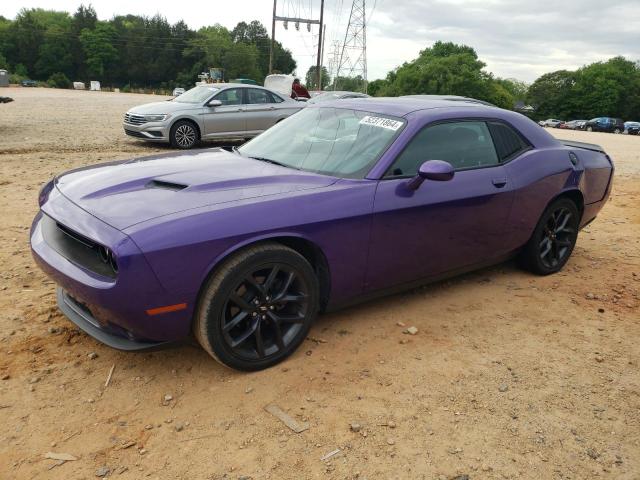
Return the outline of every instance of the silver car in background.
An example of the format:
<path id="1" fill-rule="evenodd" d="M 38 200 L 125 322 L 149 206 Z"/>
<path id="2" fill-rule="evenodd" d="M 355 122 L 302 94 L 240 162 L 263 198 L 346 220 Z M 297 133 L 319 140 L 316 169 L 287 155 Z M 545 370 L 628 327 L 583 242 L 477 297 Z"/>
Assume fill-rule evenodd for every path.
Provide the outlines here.
<path id="1" fill-rule="evenodd" d="M 176 148 L 185 149 L 193 148 L 200 140 L 229 139 L 245 139 L 254 137 L 283 119 L 304 108 L 304 104 L 282 96 L 270 90 L 258 86 L 243 84 L 201 84 L 168 101 L 150 103 L 132 108 L 124 116 L 123 128 L 127 135 L 153 142 L 168 142 Z"/>

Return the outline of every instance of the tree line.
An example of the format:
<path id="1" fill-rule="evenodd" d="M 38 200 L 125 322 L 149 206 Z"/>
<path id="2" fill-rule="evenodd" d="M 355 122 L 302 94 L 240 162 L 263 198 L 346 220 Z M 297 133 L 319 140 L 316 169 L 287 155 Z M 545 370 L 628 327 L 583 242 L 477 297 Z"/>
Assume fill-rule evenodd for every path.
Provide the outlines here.
<path id="1" fill-rule="evenodd" d="M 191 87 L 198 79 L 197 75 L 211 67 L 225 68 L 225 78 L 249 78 L 261 83 L 268 74 L 270 39 L 264 26 L 259 21 L 239 22 L 232 31 L 218 24 L 193 31 L 182 20 L 172 25 L 162 16 L 147 17 L 132 15 L 118 15 L 107 21 L 99 21 L 93 7 L 81 5 L 74 14 L 40 9 L 22 9 L 13 21 L 0 16 L 0 68 L 8 69 L 16 81 L 25 77 L 48 82 L 53 86 L 68 87 L 72 81 L 100 80 L 106 86 L 137 88 L 172 88 L 176 86 Z M 289 51 L 276 41 L 274 51 L 274 69 L 288 74 L 296 69 L 296 63 Z"/>
<path id="2" fill-rule="evenodd" d="M 170 89 L 176 86 L 190 87 L 200 73 L 211 67 L 225 68 L 225 79 L 250 78 L 261 84 L 268 73 L 270 37 L 260 21 L 240 22 L 231 30 L 217 24 L 193 30 L 181 21 L 170 25 L 163 16 L 144 17 L 132 15 L 116 16 L 107 21 L 99 21 L 93 7 L 81 5 L 74 14 L 40 9 L 22 9 L 13 21 L 0 16 L 0 68 L 8 69 L 16 80 L 27 77 L 48 82 L 51 86 L 68 87 L 71 81 L 100 80 L 104 85 L 122 88 L 157 88 Z M 368 82 L 368 93 L 375 96 L 394 96 L 414 94 L 443 94 L 467 96 L 487 101 L 503 108 L 530 105 L 535 109 L 530 115 L 536 118 L 591 118 L 597 116 L 609 116 L 640 120 L 640 62 L 618 57 L 584 66 L 576 71 L 560 70 L 542 75 L 530 85 L 516 79 L 499 78 L 486 70 L 486 65 L 471 46 L 439 41 L 421 51 L 416 59 L 405 63 L 388 73 L 385 78 Z M 364 91 L 364 78 L 330 78 L 326 68 L 322 67 L 322 85 L 316 85 L 315 65 L 304 76 L 309 89 Z M 274 70 L 283 73 L 293 73 L 297 66 L 290 51 L 275 41 Z"/>
<path id="3" fill-rule="evenodd" d="M 518 80 L 498 78 L 485 70 L 486 64 L 480 60 L 472 47 L 440 41 L 422 51 L 417 58 L 400 66 L 387 74 L 386 78 L 369 82 L 368 93 L 377 96 L 393 96 L 413 94 L 438 94 L 461 95 L 487 101 L 501 107 L 513 109 L 517 105 L 534 107 L 533 112 L 527 113 L 535 118 L 588 119 L 598 116 L 620 117 L 626 120 L 640 120 L 640 63 L 620 57 L 587 65 L 575 71 L 561 70 L 542 75 L 530 85 Z"/>

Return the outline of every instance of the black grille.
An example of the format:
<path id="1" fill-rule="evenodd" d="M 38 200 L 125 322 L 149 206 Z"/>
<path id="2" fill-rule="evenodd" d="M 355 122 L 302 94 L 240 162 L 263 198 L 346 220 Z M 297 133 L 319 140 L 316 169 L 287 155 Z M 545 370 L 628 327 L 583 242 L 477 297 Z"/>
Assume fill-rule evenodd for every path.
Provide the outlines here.
<path id="1" fill-rule="evenodd" d="M 129 113 L 125 113 L 124 118 L 124 122 L 133 125 L 142 125 L 142 124 L 146 123 L 146 121 L 142 115 L 131 114 Z"/>
<path id="2" fill-rule="evenodd" d="M 43 214 L 42 223 L 43 236 L 47 244 L 61 255 L 73 263 L 88 270 L 103 276 L 115 278 L 117 272 L 109 262 L 104 260 L 104 254 L 105 248 L 92 240 L 77 233 L 47 216 Z"/>
<path id="3" fill-rule="evenodd" d="M 125 128 L 124 130 L 126 135 L 139 138 L 147 138 L 145 135 L 140 132 L 131 130 L 129 130 Z"/>

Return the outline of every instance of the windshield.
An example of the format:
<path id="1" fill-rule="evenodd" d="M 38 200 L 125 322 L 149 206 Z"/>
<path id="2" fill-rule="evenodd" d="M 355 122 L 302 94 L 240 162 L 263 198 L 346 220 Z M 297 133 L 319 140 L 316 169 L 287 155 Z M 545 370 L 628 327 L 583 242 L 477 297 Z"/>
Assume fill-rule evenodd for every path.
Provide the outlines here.
<path id="1" fill-rule="evenodd" d="M 209 98 L 220 89 L 210 86 L 197 86 L 185 92 L 178 97 L 171 101 L 183 103 L 190 103 L 194 104 L 201 103 Z"/>
<path id="2" fill-rule="evenodd" d="M 244 156 L 273 161 L 292 168 L 346 178 L 363 178 L 399 133 L 406 122 L 402 119 L 374 113 L 338 108 L 318 108 L 308 107 L 276 125 L 238 149 L 239 153 Z"/>

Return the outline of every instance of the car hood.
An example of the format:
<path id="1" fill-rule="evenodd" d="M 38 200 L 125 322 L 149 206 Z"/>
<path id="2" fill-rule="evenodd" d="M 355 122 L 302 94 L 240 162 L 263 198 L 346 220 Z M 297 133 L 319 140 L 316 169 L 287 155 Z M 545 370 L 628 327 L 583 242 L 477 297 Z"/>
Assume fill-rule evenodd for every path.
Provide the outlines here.
<path id="1" fill-rule="evenodd" d="M 56 178 L 55 184 L 61 194 L 87 212 L 120 230 L 157 217 L 206 206 L 328 186 L 336 182 L 337 178 L 300 171 L 248 158 L 219 149 L 178 154 L 174 153 L 83 168 L 66 173 Z"/>
<path id="2" fill-rule="evenodd" d="M 197 104 L 172 101 L 163 101 L 159 102 L 154 102 L 134 107 L 128 110 L 128 113 L 139 114 L 167 114 L 182 110 L 191 110 L 195 108 L 201 108 L 201 105 Z"/>

